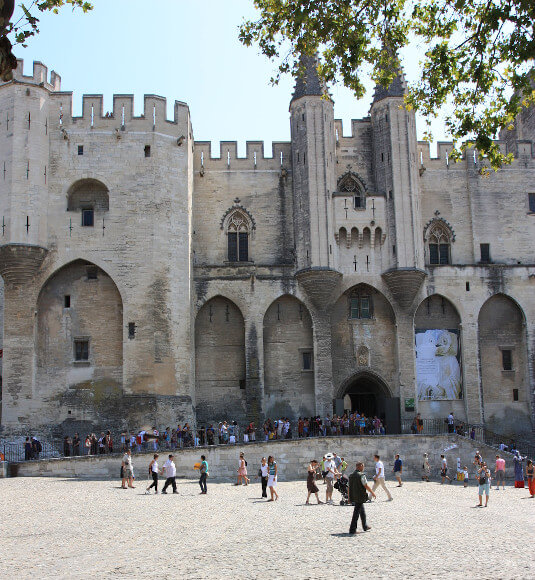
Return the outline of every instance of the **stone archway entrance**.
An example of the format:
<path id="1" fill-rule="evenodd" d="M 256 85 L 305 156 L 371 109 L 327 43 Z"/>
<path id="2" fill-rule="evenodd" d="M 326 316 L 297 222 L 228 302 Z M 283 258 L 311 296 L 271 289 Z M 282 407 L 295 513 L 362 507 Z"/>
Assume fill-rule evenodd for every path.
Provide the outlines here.
<path id="1" fill-rule="evenodd" d="M 388 386 L 382 378 L 368 371 L 356 373 L 342 384 L 338 392 L 338 397 L 335 403 L 335 412 L 339 414 L 344 411 L 357 412 L 368 417 L 378 416 L 383 421 L 389 434 L 399 433 L 401 428 L 400 421 L 400 403 L 398 397 L 393 397 Z"/>

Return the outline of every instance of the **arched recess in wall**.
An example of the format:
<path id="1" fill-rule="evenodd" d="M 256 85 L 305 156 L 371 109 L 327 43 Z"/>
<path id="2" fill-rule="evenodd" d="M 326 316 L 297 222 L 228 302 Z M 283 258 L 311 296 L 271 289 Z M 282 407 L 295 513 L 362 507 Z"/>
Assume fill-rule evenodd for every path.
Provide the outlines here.
<path id="1" fill-rule="evenodd" d="M 225 420 L 243 422 L 246 418 L 245 398 L 246 378 L 245 353 L 245 328 L 243 315 L 238 307 L 230 300 L 222 296 L 216 296 L 203 305 L 196 316 L 195 325 L 195 393 L 197 422 L 200 426 Z"/>
<path id="2" fill-rule="evenodd" d="M 398 389 L 397 380 L 398 370 L 396 350 L 396 329 L 394 312 L 390 303 L 380 291 L 366 284 L 359 284 L 345 291 L 334 305 L 331 318 L 333 378 L 334 391 L 342 399 L 346 393 L 342 385 L 349 385 L 351 391 L 362 390 L 359 381 L 374 374 L 383 377 L 390 392 L 397 397 Z M 384 391 L 378 384 L 368 381 L 366 395 L 360 400 L 355 399 L 355 405 L 364 406 L 359 411 L 371 414 L 385 415 L 386 410 Z"/>
<path id="3" fill-rule="evenodd" d="M 285 295 L 274 301 L 267 310 L 264 317 L 263 331 L 264 353 L 264 407 L 266 416 L 296 418 L 300 416 L 310 416 L 314 414 L 315 406 L 313 341 L 313 329 L 311 316 L 306 306 L 293 296 Z"/>
<path id="4" fill-rule="evenodd" d="M 460 401 L 463 397 L 461 346 L 461 321 L 459 313 L 455 307 L 448 299 L 441 295 L 436 294 L 428 297 L 419 305 L 414 317 L 416 369 L 416 395 L 420 410 L 424 412 L 424 416 L 433 416 L 435 412 L 437 417 L 447 416 L 452 409 L 452 401 Z M 465 414 L 462 406 L 453 408 L 459 418 Z M 422 406 L 428 403 L 437 403 L 443 401 L 443 405 L 438 404 L 428 408 Z"/>
<path id="5" fill-rule="evenodd" d="M 481 308 L 478 319 L 481 377 L 485 423 L 493 431 L 503 434 L 510 434 L 513 438 L 520 432 L 531 432 L 529 394 L 529 382 L 527 378 L 527 349 L 524 313 L 516 302 L 504 294 L 497 294 L 488 299 Z"/>
<path id="6" fill-rule="evenodd" d="M 83 260 L 77 260 L 60 268 L 43 285 L 37 301 L 37 318 L 36 347 L 37 358 L 36 395 L 49 399 L 57 395 L 60 404 L 59 415 L 46 421 L 51 424 L 63 421 L 87 421 L 105 426 L 105 422 L 125 420 L 116 404 L 122 392 L 123 370 L 123 308 L 121 296 L 115 283 L 107 273 L 93 263 Z"/>
<path id="7" fill-rule="evenodd" d="M 69 189 L 67 195 L 67 212 L 80 213 L 80 225 L 84 227 L 93 227 L 96 221 L 102 219 L 109 210 L 109 192 L 107 187 L 101 182 L 95 179 L 89 178 L 76 181 Z"/>

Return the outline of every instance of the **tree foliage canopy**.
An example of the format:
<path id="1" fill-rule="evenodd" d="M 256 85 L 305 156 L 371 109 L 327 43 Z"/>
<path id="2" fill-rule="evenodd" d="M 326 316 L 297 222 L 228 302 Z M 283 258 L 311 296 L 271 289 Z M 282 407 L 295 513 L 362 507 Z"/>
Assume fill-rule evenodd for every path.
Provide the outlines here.
<path id="1" fill-rule="evenodd" d="M 475 145 L 481 156 L 487 156 L 494 170 L 511 161 L 513 156 L 502 154 L 493 140 L 501 128 L 512 128 L 515 118 L 523 108 L 535 103 L 535 76 L 533 69 L 535 54 L 535 0 L 253 0 L 259 14 L 258 20 L 244 22 L 240 29 L 240 41 L 247 46 L 257 43 L 263 54 L 278 61 L 278 72 L 272 82 L 277 82 L 281 74 L 291 72 L 298 75 L 300 54 L 310 55 L 320 52 L 319 72 L 326 82 L 341 82 L 360 98 L 366 91 L 362 80 L 370 68 L 373 81 L 387 88 L 400 70 L 399 51 L 412 42 L 422 46 L 421 75 L 417 82 L 409 86 L 405 107 L 416 109 L 430 122 L 447 106 L 446 128 L 456 144 L 454 156 L 460 156 L 465 148 Z M 428 131 L 426 138 L 433 138 Z"/>
<path id="2" fill-rule="evenodd" d="M 70 5 L 73 10 L 79 8 L 85 13 L 93 9 L 92 3 L 82 0 L 32 0 L 28 7 L 25 3 L 20 4 L 22 14 L 18 20 L 12 21 L 15 4 L 14 0 L 0 0 L 0 79 L 4 81 L 12 80 L 12 71 L 17 67 L 16 58 L 12 52 L 13 44 L 20 44 L 24 46 L 29 37 L 39 34 L 39 20 L 37 16 L 38 12 L 52 11 L 57 14 L 63 6 Z"/>

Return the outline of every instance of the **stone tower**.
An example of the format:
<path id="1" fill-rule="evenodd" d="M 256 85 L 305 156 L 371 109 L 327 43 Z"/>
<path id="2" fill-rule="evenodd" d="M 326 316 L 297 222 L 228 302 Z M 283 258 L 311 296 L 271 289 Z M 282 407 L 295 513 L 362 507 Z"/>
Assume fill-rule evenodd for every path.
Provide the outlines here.
<path id="1" fill-rule="evenodd" d="M 424 260 L 419 211 L 420 203 L 415 114 L 404 107 L 404 99 L 407 90 L 404 74 L 400 71 L 388 88 L 380 86 L 376 87 L 370 113 L 372 125 L 373 147 L 373 163 L 377 192 L 387 199 L 387 224 L 390 243 L 389 248 L 391 268 L 384 273 L 383 277 L 395 298 L 403 308 L 410 306 L 425 277 L 423 270 Z"/>
<path id="2" fill-rule="evenodd" d="M 314 316 L 317 331 L 325 337 L 324 341 L 316 344 L 315 353 L 316 413 L 329 412 L 332 407 L 332 367 L 330 341 L 329 312 L 333 292 L 342 275 L 337 271 L 332 246 L 334 235 L 331 196 L 336 187 L 335 156 L 334 104 L 318 74 L 318 60 L 316 56 L 305 56 L 301 58 L 300 73 L 297 78 L 294 93 L 290 103 L 293 176 L 294 233 L 297 267 L 296 277 L 316 311 Z"/>
<path id="3" fill-rule="evenodd" d="M 0 248 L 0 273 L 5 283 L 4 330 L 3 350 L 12 354 L 4 361 L 3 376 L 9 380 L 5 400 L 31 398 L 32 384 L 35 312 L 32 306 L 30 284 L 47 255 L 47 218 L 48 188 L 50 171 L 49 158 L 49 119 L 50 91 L 60 91 L 61 78 L 53 72 L 48 83 L 46 67 L 37 61 L 33 67 L 33 74 L 26 83 L 12 82 L 4 93 L 1 115 L 5 138 L 1 140 L 0 151 L 3 161 L 2 168 L 2 242 Z M 4 412 L 3 423 L 10 419 L 17 421 L 17 415 L 10 417 Z"/>

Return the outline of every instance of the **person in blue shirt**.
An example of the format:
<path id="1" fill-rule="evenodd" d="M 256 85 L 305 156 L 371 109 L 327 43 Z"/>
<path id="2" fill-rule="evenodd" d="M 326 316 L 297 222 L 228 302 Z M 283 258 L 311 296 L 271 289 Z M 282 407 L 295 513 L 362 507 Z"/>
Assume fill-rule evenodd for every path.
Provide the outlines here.
<path id="1" fill-rule="evenodd" d="M 202 495 L 207 495 L 207 486 L 206 481 L 209 474 L 208 467 L 208 463 L 207 463 L 205 455 L 201 455 L 200 475 L 199 483 L 201 490 Z"/>
<path id="2" fill-rule="evenodd" d="M 395 459 L 393 471 L 396 478 L 398 482 L 398 487 L 399 487 L 403 486 L 401 476 L 402 478 L 402 462 L 400 458 L 399 454 L 395 454 Z"/>

